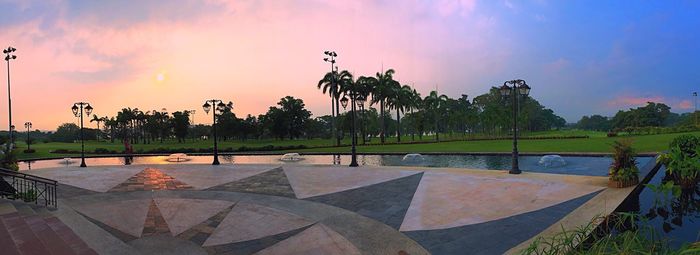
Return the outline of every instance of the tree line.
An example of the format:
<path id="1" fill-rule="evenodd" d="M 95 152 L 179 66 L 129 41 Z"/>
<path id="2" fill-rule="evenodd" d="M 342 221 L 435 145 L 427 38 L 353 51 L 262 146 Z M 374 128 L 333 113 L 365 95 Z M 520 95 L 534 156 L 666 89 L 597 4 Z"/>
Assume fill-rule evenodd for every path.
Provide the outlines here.
<path id="1" fill-rule="evenodd" d="M 385 143 L 387 137 L 395 137 L 399 143 L 404 136 L 412 140 L 423 139 L 426 135 L 440 141 L 440 135 L 460 136 L 464 137 L 476 135 L 499 136 L 507 135 L 511 131 L 512 100 L 504 100 L 496 87 L 490 88 L 488 92 L 470 99 L 468 95 L 452 98 L 435 90 L 428 92 L 424 97 L 416 89 L 394 79 L 395 71 L 390 69 L 371 76 L 354 76 L 346 70 L 326 73 L 316 85 L 331 101 L 331 115 L 313 117 L 311 112 L 307 110 L 303 100 L 289 96 L 282 98 L 265 113 L 255 116 L 250 114 L 239 117 L 233 111 L 235 103 L 229 102 L 217 112 L 217 131 L 220 140 L 275 139 L 333 139 L 339 144 L 342 139 L 349 136 L 351 128 L 349 97 L 354 93 L 357 99 L 356 120 L 358 136 L 363 143 L 378 138 L 380 143 Z M 211 139 L 211 125 L 191 123 L 192 111 L 177 111 L 170 113 L 165 109 L 148 111 L 127 107 L 112 116 L 92 116 L 90 122 L 97 127 L 84 129 L 86 140 L 106 140 L 111 142 L 150 143 L 171 139 L 182 142 L 188 139 Z M 518 117 L 519 127 L 521 131 L 541 131 L 565 127 L 566 121 L 528 95 L 520 104 Z M 54 132 L 46 135 L 50 141 L 72 142 L 79 139 L 79 127 L 72 123 L 64 123 Z"/>
<path id="2" fill-rule="evenodd" d="M 694 127 L 698 125 L 699 117 L 697 112 L 679 114 L 671 112 L 671 107 L 663 103 L 647 102 L 646 105 L 626 110 L 619 110 L 613 117 L 608 117 L 597 114 L 589 116 L 583 116 L 575 125 L 576 128 L 587 130 L 614 132 L 618 132 L 638 128 L 661 127 Z"/>

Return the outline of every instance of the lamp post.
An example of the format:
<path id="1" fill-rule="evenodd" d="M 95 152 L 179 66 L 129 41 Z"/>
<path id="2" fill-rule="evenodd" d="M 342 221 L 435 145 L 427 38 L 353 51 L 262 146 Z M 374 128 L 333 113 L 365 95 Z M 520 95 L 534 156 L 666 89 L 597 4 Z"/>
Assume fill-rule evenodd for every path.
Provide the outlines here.
<path id="1" fill-rule="evenodd" d="M 71 109 L 73 113 L 76 117 L 80 117 L 80 129 L 81 151 L 81 163 L 80 167 L 86 167 L 85 158 L 84 152 L 85 152 L 84 146 L 83 123 L 83 113 L 85 113 L 89 117 L 93 109 L 89 103 L 85 102 L 76 102 Z"/>
<path id="2" fill-rule="evenodd" d="M 519 96 L 527 97 L 530 91 L 530 87 L 526 84 L 527 83 L 523 80 L 518 79 L 504 82 L 503 86 L 500 87 L 500 92 L 504 99 L 511 97 L 512 99 L 512 114 L 513 122 L 512 126 L 513 138 L 512 165 L 512 169 L 508 172 L 511 174 L 520 174 L 521 170 L 519 169 L 517 141 L 518 137 L 517 134 L 518 130 L 517 125 L 517 115 L 519 107 Z"/>
<path id="3" fill-rule="evenodd" d="M 351 145 L 352 143 L 351 150 L 351 160 L 350 167 L 358 167 L 356 152 L 356 141 L 355 118 L 355 109 L 356 105 L 354 88 L 351 88 L 350 92 L 351 118 Z M 341 103 L 344 109 L 347 107 L 349 99 L 346 97 L 341 98 Z"/>
<path id="4" fill-rule="evenodd" d="M 207 100 L 203 106 L 203 109 L 207 115 L 210 110 L 212 106 L 214 106 L 213 115 L 213 123 L 212 127 L 214 139 L 214 150 L 213 155 L 214 159 L 213 160 L 212 165 L 219 165 L 220 163 L 218 159 L 218 154 L 217 131 L 216 127 L 217 123 L 217 112 L 223 112 L 226 106 L 222 100 L 215 99 Z"/>
<path id="5" fill-rule="evenodd" d="M 336 108 L 338 108 L 335 101 L 337 89 L 336 87 L 337 83 L 336 78 L 336 74 L 339 67 L 335 66 L 337 54 L 335 51 L 324 51 L 324 55 L 329 56 L 323 59 L 325 62 L 329 62 L 331 65 L 332 80 L 331 81 L 331 92 L 330 90 L 332 105 L 331 103 L 332 113 L 332 132 L 334 132 L 334 136 L 336 140 L 336 146 L 340 146 L 339 126 L 336 122 L 336 118 L 339 114 Z"/>
<path id="6" fill-rule="evenodd" d="M 32 127 L 32 123 L 30 122 L 25 122 L 24 125 L 27 130 L 27 136 L 26 140 L 27 146 L 27 150 L 30 150 L 30 140 L 29 142 L 30 136 L 30 130 Z"/>
<path id="7" fill-rule="evenodd" d="M 359 118 L 361 122 L 360 128 L 360 132 L 363 139 L 363 145 L 366 144 L 366 137 L 364 125 L 365 122 L 364 117 L 364 105 L 366 101 L 366 99 L 364 96 L 360 96 L 356 98 L 357 107 L 359 108 L 361 117 Z"/>
<path id="8" fill-rule="evenodd" d="M 8 126 L 10 127 L 10 131 L 8 147 L 11 151 L 14 140 L 14 138 L 11 130 L 12 122 L 11 100 L 10 85 L 10 60 L 14 60 L 18 57 L 12 53 L 16 51 L 16 48 L 11 47 L 11 46 L 6 49 L 3 50 L 3 52 L 6 56 L 5 59 L 7 63 L 7 72 L 8 94 L 8 119 L 9 117 Z"/>
<path id="9" fill-rule="evenodd" d="M 697 100 L 698 92 L 693 92 L 694 102 L 694 113 L 693 111 L 694 119 L 694 123 L 697 127 L 698 123 L 697 110 Z"/>

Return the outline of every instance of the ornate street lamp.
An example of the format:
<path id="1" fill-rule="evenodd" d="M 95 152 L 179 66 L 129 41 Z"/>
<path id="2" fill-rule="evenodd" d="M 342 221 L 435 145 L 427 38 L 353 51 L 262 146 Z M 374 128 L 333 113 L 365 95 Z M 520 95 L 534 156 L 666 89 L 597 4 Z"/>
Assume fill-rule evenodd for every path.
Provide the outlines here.
<path id="1" fill-rule="evenodd" d="M 8 49 L 3 49 L 3 53 L 6 55 L 5 59 L 7 63 L 7 72 L 8 94 L 8 117 L 9 119 L 8 124 L 9 125 L 11 130 L 12 122 L 11 99 L 10 86 L 10 60 L 14 60 L 18 57 L 12 53 L 16 51 L 16 48 L 10 47 L 6 48 Z M 14 137 L 11 131 L 10 131 L 8 147 L 11 151 L 13 145 L 14 139 Z"/>
<path id="2" fill-rule="evenodd" d="M 344 97 L 340 100 L 344 110 L 347 106 L 349 100 L 351 105 L 351 135 L 352 144 L 351 151 L 351 160 L 350 167 L 358 167 L 356 152 L 356 141 L 355 118 L 355 105 L 356 107 L 355 99 L 355 95 L 354 88 L 350 88 L 350 100 L 346 97 Z"/>
<path id="3" fill-rule="evenodd" d="M 363 145 L 366 144 L 366 137 L 364 124 L 365 120 L 364 109 L 364 105 L 366 101 L 366 98 L 363 96 L 358 96 L 356 99 L 357 107 L 359 108 L 361 117 L 359 118 L 361 122 L 360 129 L 363 140 Z"/>
<path id="4" fill-rule="evenodd" d="M 26 140 L 27 146 L 27 150 L 30 150 L 30 140 L 29 142 L 30 136 L 30 130 L 32 127 L 32 123 L 30 122 L 25 122 L 24 125 L 27 130 L 27 132 L 26 136 L 27 136 Z"/>
<path id="5" fill-rule="evenodd" d="M 511 174 L 520 174 L 521 170 L 519 169 L 517 141 L 518 137 L 517 135 L 518 131 L 517 124 L 517 115 L 519 106 L 520 96 L 527 97 L 530 91 L 530 87 L 526 84 L 525 80 L 517 80 L 506 81 L 499 89 L 501 94 L 504 99 L 512 98 L 512 114 L 513 122 L 512 126 L 513 138 L 512 165 L 512 169 L 508 172 Z"/>
<path id="6" fill-rule="evenodd" d="M 331 103 L 332 112 L 331 110 L 332 118 L 332 128 L 331 133 L 332 131 L 336 140 L 336 146 L 340 146 L 340 137 L 338 125 L 336 122 L 336 118 L 340 115 L 336 111 L 335 105 L 336 87 L 337 83 L 336 79 L 338 67 L 335 66 L 337 54 L 335 51 L 324 51 L 324 55 L 329 56 L 322 60 L 331 64 L 332 82 L 332 88 L 330 92 L 332 105 Z"/>
<path id="7" fill-rule="evenodd" d="M 75 116 L 80 118 L 80 129 L 81 151 L 81 163 L 80 167 L 86 167 L 85 158 L 84 140 L 83 129 L 84 129 L 83 124 L 83 113 L 88 116 L 91 114 L 93 109 L 89 103 L 85 102 L 76 102 L 71 108 L 72 111 L 74 115 Z"/>
<path id="8" fill-rule="evenodd" d="M 211 110 L 212 106 L 214 106 L 213 115 L 213 123 L 212 127 L 214 139 L 214 150 L 213 155 L 214 159 L 213 160 L 212 165 L 219 165 L 220 163 L 218 159 L 218 142 L 217 131 L 216 127 L 217 123 L 217 113 L 222 113 L 225 109 L 226 105 L 224 104 L 222 100 L 214 99 L 206 100 L 204 105 L 202 107 L 206 114 Z"/>

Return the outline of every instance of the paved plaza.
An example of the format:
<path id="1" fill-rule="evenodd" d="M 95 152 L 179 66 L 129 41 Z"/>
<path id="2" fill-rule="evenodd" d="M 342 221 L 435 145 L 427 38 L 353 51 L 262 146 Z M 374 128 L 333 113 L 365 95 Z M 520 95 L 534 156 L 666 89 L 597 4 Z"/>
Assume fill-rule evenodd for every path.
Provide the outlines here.
<path id="1" fill-rule="evenodd" d="M 605 197 L 607 177 L 530 173 L 510 175 L 505 171 L 457 169 L 394 167 L 357 167 L 290 164 L 280 165 L 240 164 L 215 166 L 199 164 L 164 164 L 160 165 L 100 166 L 84 168 L 73 166 L 25 171 L 25 172 L 59 181 L 59 209 L 53 213 L 99 254 L 498 254 L 505 253 L 549 228 L 583 205 Z"/>

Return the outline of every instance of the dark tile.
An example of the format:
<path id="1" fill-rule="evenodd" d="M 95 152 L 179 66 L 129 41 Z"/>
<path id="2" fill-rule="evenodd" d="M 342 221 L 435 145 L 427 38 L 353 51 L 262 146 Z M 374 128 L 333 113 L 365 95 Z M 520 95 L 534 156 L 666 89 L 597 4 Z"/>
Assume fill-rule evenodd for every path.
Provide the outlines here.
<path id="1" fill-rule="evenodd" d="M 513 216 L 507 218 L 476 224 L 446 229 L 403 232 L 408 236 L 416 241 L 433 254 L 501 254 L 513 247 L 531 238 L 555 223 L 560 219 L 592 198 L 601 191 L 590 194 L 535 211 Z"/>
<path id="2" fill-rule="evenodd" d="M 331 194 L 308 198 L 306 200 L 318 202 L 338 207 L 355 212 L 361 215 L 374 219 L 394 228 L 398 229 L 403 221 L 405 214 L 409 207 L 419 183 L 422 177 L 423 173 L 419 173 L 413 175 L 385 182 Z"/>
<path id="3" fill-rule="evenodd" d="M 282 168 L 280 167 L 246 178 L 236 181 L 209 188 L 208 190 L 254 193 L 295 198 L 296 198 L 295 194 Z"/>

